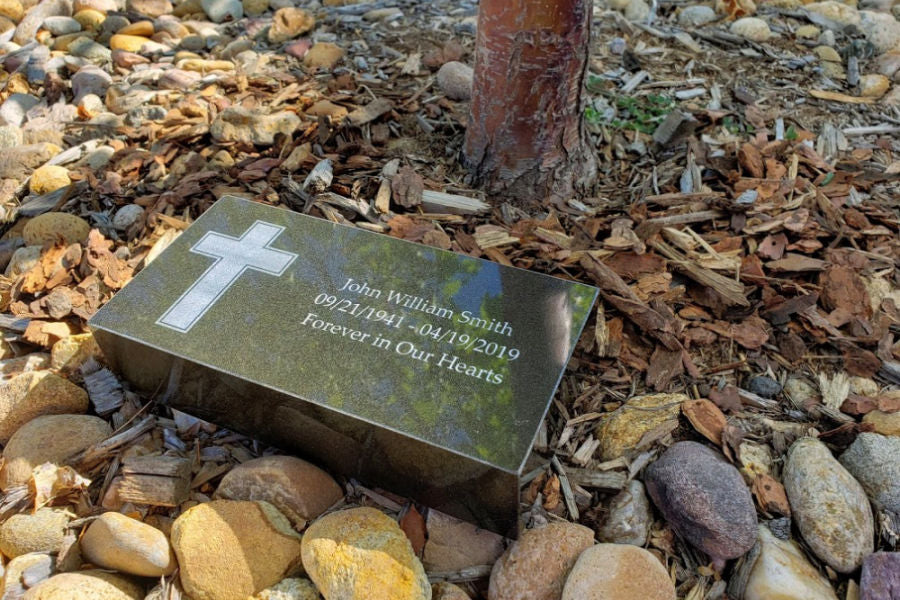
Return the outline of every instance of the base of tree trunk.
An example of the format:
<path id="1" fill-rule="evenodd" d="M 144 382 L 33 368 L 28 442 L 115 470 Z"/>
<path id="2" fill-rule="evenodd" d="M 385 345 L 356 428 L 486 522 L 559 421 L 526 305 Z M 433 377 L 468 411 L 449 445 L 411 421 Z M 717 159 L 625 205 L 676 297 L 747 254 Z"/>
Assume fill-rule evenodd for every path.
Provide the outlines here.
<path id="1" fill-rule="evenodd" d="M 471 114 L 465 141 L 463 163 L 473 176 L 474 182 L 489 193 L 525 207 L 548 201 L 563 202 L 573 197 L 590 193 L 597 175 L 597 163 L 584 124 L 585 97 L 583 92 L 588 66 L 592 2 L 588 0 L 480 0 L 477 49 Z"/>

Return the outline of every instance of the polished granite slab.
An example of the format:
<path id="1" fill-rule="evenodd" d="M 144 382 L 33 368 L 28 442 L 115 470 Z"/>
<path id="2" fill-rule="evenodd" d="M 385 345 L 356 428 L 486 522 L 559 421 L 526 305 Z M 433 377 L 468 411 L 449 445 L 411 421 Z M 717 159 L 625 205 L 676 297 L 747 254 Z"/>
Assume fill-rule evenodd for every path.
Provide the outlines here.
<path id="1" fill-rule="evenodd" d="M 152 392 L 167 389 L 173 407 L 303 455 L 345 476 L 410 495 L 423 502 L 505 533 L 515 526 L 518 504 L 518 476 L 596 296 L 593 287 L 409 242 L 234 197 L 221 198 L 89 321 L 110 363 L 138 387 Z"/>

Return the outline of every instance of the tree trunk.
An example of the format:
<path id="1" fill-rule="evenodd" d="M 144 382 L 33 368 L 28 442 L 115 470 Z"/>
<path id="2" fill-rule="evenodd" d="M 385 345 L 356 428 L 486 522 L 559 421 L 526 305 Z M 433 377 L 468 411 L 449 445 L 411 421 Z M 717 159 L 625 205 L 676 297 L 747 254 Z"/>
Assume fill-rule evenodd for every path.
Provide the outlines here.
<path id="1" fill-rule="evenodd" d="M 463 160 L 475 179 L 488 193 L 505 198 L 520 206 L 531 206 L 546 200 L 559 202 L 590 191 L 597 174 L 596 160 L 584 124 L 585 97 L 583 92 L 588 65 L 592 0 L 480 0 L 473 94 Z"/>

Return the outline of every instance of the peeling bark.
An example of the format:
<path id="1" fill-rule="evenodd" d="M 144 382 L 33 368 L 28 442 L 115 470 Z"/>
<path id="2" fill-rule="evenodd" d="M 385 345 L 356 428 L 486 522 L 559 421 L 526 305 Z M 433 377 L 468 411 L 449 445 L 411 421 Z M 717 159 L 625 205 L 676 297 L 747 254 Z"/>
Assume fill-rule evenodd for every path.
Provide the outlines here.
<path id="1" fill-rule="evenodd" d="M 584 124 L 585 97 L 583 93 L 588 64 L 592 2 L 588 0 L 480 0 L 473 96 L 470 119 L 466 135 L 463 160 L 473 177 L 487 192 L 526 207 L 545 201 L 560 202 L 580 194 L 589 193 L 597 174 L 596 160 Z"/>

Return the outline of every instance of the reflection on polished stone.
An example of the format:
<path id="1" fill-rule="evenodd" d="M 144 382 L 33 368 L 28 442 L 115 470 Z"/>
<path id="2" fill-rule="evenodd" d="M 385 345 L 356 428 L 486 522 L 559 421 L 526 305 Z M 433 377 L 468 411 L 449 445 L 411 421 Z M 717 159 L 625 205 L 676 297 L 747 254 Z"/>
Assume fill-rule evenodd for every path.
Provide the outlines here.
<path id="1" fill-rule="evenodd" d="M 169 381 L 174 406 L 203 418 L 308 456 L 341 474 L 404 493 L 504 533 L 516 524 L 519 473 L 597 293 L 592 287 L 420 245 L 227 196 L 218 202 L 94 316 L 90 324 L 110 363 L 138 387 L 152 391 Z"/>

